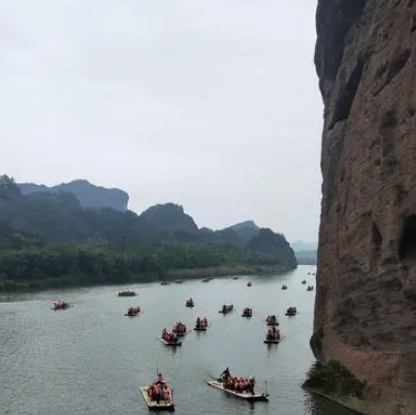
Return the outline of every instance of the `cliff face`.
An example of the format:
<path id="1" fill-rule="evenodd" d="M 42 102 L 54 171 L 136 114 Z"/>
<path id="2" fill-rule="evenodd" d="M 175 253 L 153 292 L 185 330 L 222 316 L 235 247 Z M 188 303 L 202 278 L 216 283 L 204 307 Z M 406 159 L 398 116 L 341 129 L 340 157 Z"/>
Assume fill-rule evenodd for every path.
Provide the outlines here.
<path id="1" fill-rule="evenodd" d="M 114 188 L 110 189 L 94 185 L 85 180 L 75 180 L 68 183 L 63 183 L 59 185 L 48 187 L 44 185 L 39 185 L 31 183 L 23 183 L 18 185 L 20 188 L 23 194 L 28 194 L 40 192 L 58 193 L 63 192 L 71 193 L 76 196 L 84 208 L 92 208 L 96 209 L 105 208 L 110 208 L 122 212 L 126 211 L 128 206 L 129 196 L 125 191 Z"/>
<path id="2" fill-rule="evenodd" d="M 315 355 L 322 363 L 334 359 L 339 360 L 361 380 L 367 381 L 363 402 L 350 404 L 371 415 L 416 413 L 416 397 L 414 390 L 416 367 L 413 363 L 416 355 L 416 242 L 416 179 L 416 0 L 319 0 L 317 12 L 317 40 L 315 60 L 325 107 L 321 162 L 323 180 L 314 333 L 310 342 Z"/>

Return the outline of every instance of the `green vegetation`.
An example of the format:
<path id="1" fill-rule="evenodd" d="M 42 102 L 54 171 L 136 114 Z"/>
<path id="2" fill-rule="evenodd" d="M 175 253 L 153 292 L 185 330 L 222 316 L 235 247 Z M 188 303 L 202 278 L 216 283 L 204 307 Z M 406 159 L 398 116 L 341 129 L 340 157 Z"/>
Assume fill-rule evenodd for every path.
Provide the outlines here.
<path id="1" fill-rule="evenodd" d="M 267 269 L 289 270 L 297 266 L 296 258 L 284 236 L 262 228 L 247 244 L 243 244 L 238 233 L 229 228 L 221 231 L 214 231 L 204 228 L 199 230 L 190 216 L 185 214 L 182 207 L 174 204 L 156 205 L 139 215 L 130 211 L 122 212 L 107 208 L 101 209 L 84 208 L 73 194 L 62 192 L 58 193 L 36 192 L 24 195 L 12 179 L 6 176 L 0 176 L 0 291 L 26 290 L 75 285 L 113 284 L 162 278 L 184 270 L 184 277 L 192 278 L 208 270 L 214 275 L 223 275 L 224 269 L 234 274 L 239 270 L 258 270 L 261 274 Z"/>
<path id="2" fill-rule="evenodd" d="M 231 266 L 240 264 L 269 266 L 276 265 L 276 260 L 272 257 L 262 254 L 245 252 L 234 248 L 217 247 L 199 243 L 163 242 L 164 243 L 140 245 L 136 248 L 122 252 L 91 246 L 67 245 L 57 245 L 14 251 L 0 251 L 0 290 L 42 289 L 57 285 L 83 285 L 127 283 L 158 276 L 163 276 L 173 270 L 188 270 L 183 276 L 190 276 L 189 270 L 215 268 L 225 264 Z M 200 276 L 197 272 L 193 276 Z"/>
<path id="3" fill-rule="evenodd" d="M 304 382 L 303 387 L 318 391 L 322 393 L 341 397 L 350 396 L 361 398 L 365 384 L 357 379 L 354 375 L 339 362 L 335 360 L 330 360 L 326 366 L 318 362 L 314 363 L 308 372 L 306 381 Z"/>

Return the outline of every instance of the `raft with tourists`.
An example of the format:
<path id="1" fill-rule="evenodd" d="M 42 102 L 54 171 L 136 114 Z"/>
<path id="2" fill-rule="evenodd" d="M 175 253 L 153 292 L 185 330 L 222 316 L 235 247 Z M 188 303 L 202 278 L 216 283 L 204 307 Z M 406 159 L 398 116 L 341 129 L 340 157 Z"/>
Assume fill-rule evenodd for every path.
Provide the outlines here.
<path id="1" fill-rule="evenodd" d="M 285 314 L 287 316 L 296 316 L 297 312 L 297 309 L 298 308 L 290 306 L 292 307 L 288 307 L 288 308 Z"/>
<path id="2" fill-rule="evenodd" d="M 57 300 L 59 301 L 54 301 L 52 305 L 52 309 L 55 310 L 61 310 L 66 309 L 70 307 L 69 303 L 65 301 Z"/>
<path id="3" fill-rule="evenodd" d="M 283 339 L 283 336 L 281 335 L 280 330 L 276 329 L 276 327 L 272 327 L 274 328 L 268 330 L 264 342 L 266 344 L 276 344 L 280 343 Z"/>
<path id="4" fill-rule="evenodd" d="M 312 286 L 308 286 L 307 289 L 307 291 L 313 291 L 314 289 L 314 287 Z"/>
<path id="5" fill-rule="evenodd" d="M 198 317 L 196 320 L 194 331 L 206 331 L 208 326 L 208 321 L 206 317 L 205 316 L 203 317 Z"/>
<path id="6" fill-rule="evenodd" d="M 187 299 L 185 304 L 187 308 L 188 307 L 192 307 L 190 308 L 194 307 L 195 304 L 193 299 L 192 297 L 188 299 Z"/>
<path id="7" fill-rule="evenodd" d="M 150 410 L 157 410 L 159 411 L 164 410 L 173 411 L 175 407 L 173 397 L 173 390 L 169 387 L 167 383 L 163 378 L 162 374 L 158 373 L 155 381 L 151 385 L 141 386 L 140 389 L 144 400 Z"/>
<path id="8" fill-rule="evenodd" d="M 249 401 L 267 401 L 269 396 L 268 391 L 260 392 L 255 392 L 254 388 L 255 386 L 255 380 L 253 376 L 250 376 L 249 379 L 239 378 L 231 376 L 230 372 L 228 368 L 226 368 L 219 379 L 215 380 L 207 381 L 208 385 L 216 389 L 224 392 L 229 395 Z"/>
<path id="9" fill-rule="evenodd" d="M 233 308 L 233 304 L 228 304 L 230 305 L 225 304 L 223 305 L 221 310 L 219 310 L 219 313 L 225 314 L 224 315 L 229 313 L 229 312 L 233 311 L 234 307 Z"/>
<path id="10" fill-rule="evenodd" d="M 276 315 L 268 315 L 265 320 L 267 325 L 270 326 L 277 326 L 279 325 L 278 316 Z"/>
<path id="11" fill-rule="evenodd" d="M 241 316 L 242 317 L 251 318 L 252 316 L 252 308 L 246 307 L 246 309 L 245 307 Z"/>
<path id="12" fill-rule="evenodd" d="M 187 327 L 184 323 L 180 322 L 177 322 L 174 326 L 172 330 L 172 333 L 179 337 L 183 337 L 191 331 L 189 330 L 188 332 Z"/>
<path id="13" fill-rule="evenodd" d="M 141 310 L 139 306 L 135 307 L 129 307 L 125 316 L 132 317 L 138 316 L 140 314 Z"/>
<path id="14" fill-rule="evenodd" d="M 136 292 L 129 290 L 123 290 L 125 291 L 118 292 L 118 296 L 121 297 L 132 297 L 137 295 Z"/>
<path id="15" fill-rule="evenodd" d="M 169 332 L 165 329 L 163 329 L 161 336 L 159 339 L 161 342 L 168 346 L 182 346 L 182 342 L 180 341 L 178 337 L 175 333 Z"/>

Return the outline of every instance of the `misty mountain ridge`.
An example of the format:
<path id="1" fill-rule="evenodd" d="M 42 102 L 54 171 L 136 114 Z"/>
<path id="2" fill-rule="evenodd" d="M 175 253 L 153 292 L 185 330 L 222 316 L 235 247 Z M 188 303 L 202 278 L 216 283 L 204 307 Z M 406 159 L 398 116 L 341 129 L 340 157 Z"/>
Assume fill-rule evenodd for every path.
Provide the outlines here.
<path id="1" fill-rule="evenodd" d="M 82 207 L 87 208 L 109 208 L 123 212 L 127 211 L 128 207 L 129 197 L 128 193 L 123 190 L 116 188 L 107 188 L 95 185 L 84 179 L 79 179 L 49 187 L 45 185 L 39 185 L 32 183 L 19 183 L 17 184 L 23 194 L 28 195 L 34 193 L 43 192 L 54 193 L 65 192 L 73 194 L 79 201 Z"/>
<path id="2" fill-rule="evenodd" d="M 299 252 L 316 251 L 318 248 L 318 242 L 306 242 L 298 240 L 299 241 L 292 242 L 291 244 L 292 248 L 295 252 Z"/>

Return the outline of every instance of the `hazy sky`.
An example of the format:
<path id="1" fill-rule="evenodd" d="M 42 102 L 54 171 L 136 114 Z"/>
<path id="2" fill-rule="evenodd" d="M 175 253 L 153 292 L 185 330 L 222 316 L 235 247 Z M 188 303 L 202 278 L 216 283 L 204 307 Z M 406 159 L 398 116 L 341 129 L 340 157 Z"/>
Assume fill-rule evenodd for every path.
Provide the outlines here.
<path id="1" fill-rule="evenodd" d="M 32 182 L 50 185 L 82 178 L 103 186 L 122 188 L 130 193 L 130 209 L 140 212 L 152 204 L 170 201 L 181 204 L 200 226 L 222 227 L 248 219 L 285 234 L 289 240 L 317 240 L 320 204 L 320 142 L 323 110 L 313 63 L 315 36 L 315 1 L 307 0 L 278 1 L 274 0 L 8 0 L 0 2 L 0 133 L 0 172 L 12 175 L 19 182 Z"/>

